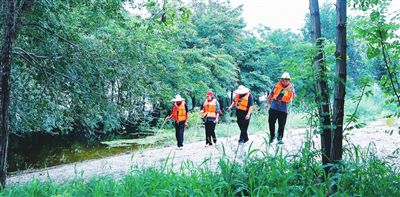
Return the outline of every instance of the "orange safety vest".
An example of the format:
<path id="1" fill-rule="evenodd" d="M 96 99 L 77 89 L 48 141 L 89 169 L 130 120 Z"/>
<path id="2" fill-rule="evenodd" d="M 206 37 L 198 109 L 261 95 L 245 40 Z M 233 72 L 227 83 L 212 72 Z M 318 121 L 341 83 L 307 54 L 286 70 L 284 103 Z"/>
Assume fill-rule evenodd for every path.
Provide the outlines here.
<path id="1" fill-rule="evenodd" d="M 278 82 L 275 86 L 273 92 L 272 98 L 275 100 L 277 100 L 278 97 L 281 92 L 283 91 L 283 96 L 280 100 L 286 103 L 290 102 L 293 99 L 294 95 L 294 91 L 293 84 L 291 83 L 285 88 L 282 86 L 280 82 Z"/>
<path id="2" fill-rule="evenodd" d="M 179 106 L 175 103 L 173 108 L 172 115 L 173 119 L 177 122 L 181 122 L 186 120 L 187 118 L 187 114 L 185 106 L 185 102 L 182 102 Z"/>
<path id="3" fill-rule="evenodd" d="M 248 109 L 248 102 L 249 96 L 252 94 L 248 93 L 246 95 L 241 98 L 239 98 L 240 95 L 238 94 L 236 95 L 234 103 L 237 109 L 245 111 L 249 110 Z"/>
<path id="4" fill-rule="evenodd" d="M 203 117 L 214 118 L 218 117 L 217 116 L 217 112 L 216 109 L 217 111 L 216 105 L 217 107 L 217 100 L 214 98 L 212 101 L 208 102 L 207 98 L 203 105 Z"/>

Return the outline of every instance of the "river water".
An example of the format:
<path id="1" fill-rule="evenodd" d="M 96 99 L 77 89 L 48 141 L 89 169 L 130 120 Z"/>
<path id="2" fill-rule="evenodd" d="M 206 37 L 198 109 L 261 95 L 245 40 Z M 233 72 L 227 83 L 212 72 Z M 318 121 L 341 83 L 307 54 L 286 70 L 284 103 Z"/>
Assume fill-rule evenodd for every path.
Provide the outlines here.
<path id="1" fill-rule="evenodd" d="M 9 149 L 8 154 L 8 172 L 13 172 L 21 170 L 35 169 L 70 163 L 93 159 L 97 159 L 132 151 L 136 150 L 141 147 L 134 145 L 124 147 L 114 147 L 112 148 L 100 143 L 100 139 L 94 140 L 88 140 L 83 137 L 77 137 L 76 135 L 60 136 L 56 136 L 43 133 L 35 133 L 37 134 L 22 137 L 14 135 L 10 135 Z M 142 137 L 144 136 L 137 136 L 134 138 Z"/>

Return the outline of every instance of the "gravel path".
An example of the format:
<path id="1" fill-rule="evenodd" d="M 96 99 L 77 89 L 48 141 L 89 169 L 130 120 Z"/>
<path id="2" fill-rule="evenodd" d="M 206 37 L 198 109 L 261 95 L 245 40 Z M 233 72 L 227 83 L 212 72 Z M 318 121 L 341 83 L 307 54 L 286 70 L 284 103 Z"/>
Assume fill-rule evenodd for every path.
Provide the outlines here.
<path id="1" fill-rule="evenodd" d="M 215 168 L 218 161 L 223 155 L 229 159 L 235 159 L 240 162 L 245 158 L 248 150 L 259 149 L 272 154 L 276 151 L 278 147 L 282 149 L 282 154 L 296 154 L 299 150 L 305 140 L 306 134 L 306 129 L 290 129 L 285 133 L 284 144 L 279 146 L 274 143 L 270 146 L 266 146 L 264 138 L 268 138 L 266 134 L 251 135 L 249 142 L 242 146 L 237 145 L 238 136 L 223 138 L 219 138 L 216 146 L 210 147 L 204 147 L 205 142 L 196 142 L 185 145 L 183 150 L 176 150 L 175 146 L 132 152 L 106 158 L 87 161 L 63 165 L 32 171 L 21 171 L 8 177 L 8 183 L 15 184 L 25 183 L 35 178 L 37 178 L 43 181 L 50 179 L 53 181 L 61 183 L 72 179 L 77 176 L 87 179 L 94 176 L 102 176 L 109 175 L 118 178 L 123 176 L 133 167 L 148 167 L 152 166 L 161 168 L 164 167 L 175 169 L 180 169 L 181 165 L 187 165 L 189 160 L 195 165 L 208 165 L 207 167 Z M 350 131 L 346 133 L 350 142 L 344 142 L 345 147 L 351 144 L 358 145 L 364 148 L 368 147 L 372 141 L 375 145 L 376 155 L 387 160 L 392 163 L 396 164 L 400 164 L 400 153 L 392 154 L 396 149 L 400 148 L 400 142 L 399 125 L 390 128 L 385 125 L 384 121 L 377 121 L 371 123 L 365 128 Z M 320 141 L 319 136 L 313 136 L 314 145 L 312 149 L 319 149 L 320 145 Z M 394 130 L 393 135 L 391 135 L 385 130 Z"/>

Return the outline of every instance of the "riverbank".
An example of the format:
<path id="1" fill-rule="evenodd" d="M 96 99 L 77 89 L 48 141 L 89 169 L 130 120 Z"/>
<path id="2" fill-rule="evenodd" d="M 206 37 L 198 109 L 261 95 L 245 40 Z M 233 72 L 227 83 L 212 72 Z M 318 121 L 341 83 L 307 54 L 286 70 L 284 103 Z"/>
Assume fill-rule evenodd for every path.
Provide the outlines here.
<path id="1" fill-rule="evenodd" d="M 174 145 L 162 148 L 156 148 L 129 152 L 119 155 L 105 158 L 52 167 L 33 171 L 21 171 L 8 177 L 8 182 L 12 184 L 20 184 L 28 182 L 35 178 L 44 181 L 49 179 L 55 182 L 61 183 L 78 177 L 83 179 L 87 179 L 96 176 L 111 176 L 115 178 L 119 178 L 126 174 L 134 167 L 145 168 L 149 167 L 178 169 L 188 161 L 198 166 L 201 165 L 211 168 L 217 168 L 217 163 L 222 156 L 231 160 L 242 161 L 246 159 L 246 155 L 253 150 L 260 149 L 273 155 L 279 150 L 282 154 L 287 155 L 297 154 L 306 140 L 307 133 L 307 129 L 289 129 L 285 134 L 283 145 L 278 145 L 274 143 L 270 146 L 265 143 L 266 134 L 260 134 L 250 135 L 250 141 L 241 147 L 237 144 L 238 136 L 219 138 L 216 146 L 212 147 L 204 147 L 205 142 L 201 141 L 190 143 L 185 145 L 183 150 L 176 150 Z M 393 164 L 400 164 L 399 153 L 392 153 L 400 147 L 400 139 L 397 135 L 398 125 L 394 125 L 392 128 L 387 127 L 384 121 L 376 121 L 369 124 L 364 128 L 352 130 L 346 133 L 347 139 L 343 144 L 350 149 L 358 146 L 363 149 L 370 148 L 378 157 L 384 159 Z M 320 148 L 319 139 L 319 135 L 314 135 L 311 149 L 316 150 Z M 392 129 L 396 131 L 391 135 L 388 131 Z"/>

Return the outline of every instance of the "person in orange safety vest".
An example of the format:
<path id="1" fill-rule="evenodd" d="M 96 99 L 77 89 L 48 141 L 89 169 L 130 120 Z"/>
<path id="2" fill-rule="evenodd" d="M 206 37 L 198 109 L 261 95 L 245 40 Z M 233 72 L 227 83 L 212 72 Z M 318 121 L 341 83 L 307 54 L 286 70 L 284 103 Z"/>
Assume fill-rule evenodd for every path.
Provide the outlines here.
<path id="1" fill-rule="evenodd" d="M 288 105 L 295 97 L 295 91 L 293 83 L 290 82 L 291 78 L 288 72 L 284 72 L 280 78 L 278 83 L 274 85 L 270 94 L 268 95 L 266 103 L 266 108 L 270 107 L 269 112 L 269 119 L 268 119 L 270 134 L 270 143 L 274 142 L 275 136 L 275 125 L 277 119 L 278 121 L 278 135 L 277 139 L 279 144 L 283 144 L 282 140 L 284 133 L 284 128 L 286 123 L 288 112 Z"/>
<path id="2" fill-rule="evenodd" d="M 175 103 L 174 104 L 171 114 L 165 118 L 165 120 L 169 120 L 169 119 L 173 118 L 174 122 L 175 130 L 175 134 L 177 142 L 177 149 L 179 150 L 183 150 L 184 132 L 185 126 L 187 126 L 188 116 L 188 109 L 186 103 L 185 103 L 183 98 L 178 94 L 179 95 L 176 95 L 174 99 L 170 100 Z"/>
<path id="3" fill-rule="evenodd" d="M 249 140 L 247 130 L 249 125 L 251 114 L 253 111 L 253 104 L 254 102 L 252 94 L 249 91 L 249 89 L 242 85 L 240 85 L 237 90 L 233 91 L 236 95 L 234 100 L 228 109 L 231 110 L 234 105 L 236 109 L 237 122 L 239 127 L 241 131 L 239 139 L 239 145 L 241 145 L 245 143 Z"/>
<path id="4" fill-rule="evenodd" d="M 212 91 L 208 91 L 206 95 L 206 99 L 203 105 L 203 117 L 205 121 L 205 125 L 206 143 L 205 147 L 210 146 L 214 144 L 216 144 L 217 141 L 215 133 L 215 127 L 219 120 L 219 117 L 221 112 L 219 103 L 215 97 L 213 92 Z"/>

